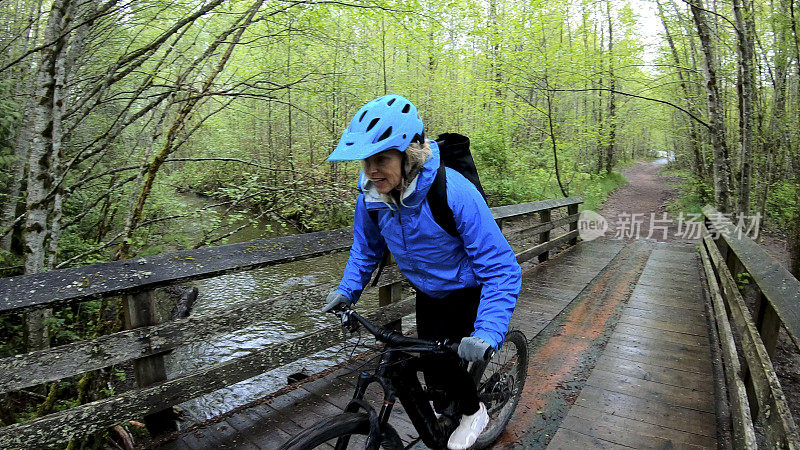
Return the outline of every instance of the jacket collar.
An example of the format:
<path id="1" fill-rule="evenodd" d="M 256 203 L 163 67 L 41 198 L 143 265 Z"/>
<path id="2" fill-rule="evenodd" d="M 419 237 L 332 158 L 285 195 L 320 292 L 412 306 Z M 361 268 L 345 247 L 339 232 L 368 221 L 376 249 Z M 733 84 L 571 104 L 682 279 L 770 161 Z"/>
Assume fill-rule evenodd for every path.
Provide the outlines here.
<path id="1" fill-rule="evenodd" d="M 417 207 L 424 199 L 434 180 L 440 164 L 440 157 L 439 150 L 437 142 L 430 140 L 431 155 L 411 182 L 401 197 L 402 206 L 413 208 Z M 397 205 L 385 203 L 372 182 L 367 177 L 363 171 L 360 173 L 358 186 L 360 191 L 364 194 L 366 205 L 368 209 L 379 209 L 383 208 L 394 209 Z"/>

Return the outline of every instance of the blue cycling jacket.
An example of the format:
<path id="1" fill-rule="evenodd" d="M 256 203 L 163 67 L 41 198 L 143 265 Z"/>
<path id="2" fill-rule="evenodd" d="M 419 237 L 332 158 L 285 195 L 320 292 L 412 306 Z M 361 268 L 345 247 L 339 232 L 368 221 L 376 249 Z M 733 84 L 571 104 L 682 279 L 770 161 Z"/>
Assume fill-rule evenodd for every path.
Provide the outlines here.
<path id="1" fill-rule="evenodd" d="M 343 277 L 337 290 L 354 302 L 358 299 L 383 255 L 384 248 L 388 248 L 394 257 L 400 270 L 417 289 L 434 298 L 442 298 L 454 290 L 482 285 L 481 298 L 472 335 L 482 338 L 497 350 L 503 342 L 521 287 L 521 269 L 510 246 L 497 225 L 488 206 L 474 185 L 456 170 L 446 168 L 447 199 L 455 219 L 460 239 L 450 235 L 434 221 L 426 196 L 440 164 L 438 145 L 431 140 L 432 154 L 403 195 L 401 205 L 390 205 L 382 201 L 380 195 L 362 171 L 359 181 L 360 194 L 356 203 L 353 243 Z M 377 228 L 367 210 L 377 210 L 379 219 Z"/>

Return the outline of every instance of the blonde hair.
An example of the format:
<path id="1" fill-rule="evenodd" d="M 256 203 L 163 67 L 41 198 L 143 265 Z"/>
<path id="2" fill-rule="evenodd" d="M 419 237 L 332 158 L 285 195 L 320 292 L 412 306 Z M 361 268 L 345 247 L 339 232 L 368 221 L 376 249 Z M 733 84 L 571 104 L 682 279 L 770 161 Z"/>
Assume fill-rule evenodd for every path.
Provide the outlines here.
<path id="1" fill-rule="evenodd" d="M 429 141 L 426 140 L 422 143 L 416 142 L 412 142 L 404 152 L 403 178 L 397 188 L 401 196 L 405 192 L 420 170 L 426 161 L 431 157 L 432 153 Z M 387 203 L 397 203 L 391 195 L 381 194 L 382 200 Z M 361 159 L 362 169 L 366 172 L 366 161 Z"/>

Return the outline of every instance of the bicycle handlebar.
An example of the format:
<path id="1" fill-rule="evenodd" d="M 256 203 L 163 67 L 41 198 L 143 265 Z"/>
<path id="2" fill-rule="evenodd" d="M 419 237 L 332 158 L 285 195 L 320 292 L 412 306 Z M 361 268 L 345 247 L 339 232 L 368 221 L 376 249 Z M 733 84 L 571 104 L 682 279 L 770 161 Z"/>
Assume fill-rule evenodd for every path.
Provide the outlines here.
<path id="1" fill-rule="evenodd" d="M 400 333 L 392 330 L 388 330 L 371 322 L 352 309 L 342 306 L 331 311 L 341 318 L 342 326 L 354 332 L 358 326 L 349 321 L 353 319 L 359 324 L 369 331 L 378 341 L 385 343 L 391 347 L 412 347 L 414 351 L 449 351 L 457 353 L 459 343 L 455 342 L 427 340 L 423 339 L 404 336 Z M 410 349 L 404 349 L 408 351 L 413 351 Z"/>

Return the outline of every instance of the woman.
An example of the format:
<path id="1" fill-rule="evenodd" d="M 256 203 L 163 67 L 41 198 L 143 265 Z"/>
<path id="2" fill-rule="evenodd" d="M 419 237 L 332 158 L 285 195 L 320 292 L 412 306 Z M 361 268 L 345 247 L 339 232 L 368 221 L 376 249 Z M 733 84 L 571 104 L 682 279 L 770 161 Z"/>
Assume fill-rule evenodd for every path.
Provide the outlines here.
<path id="1" fill-rule="evenodd" d="M 391 252 L 400 270 L 417 290 L 417 329 L 419 337 L 427 339 L 461 338 L 458 355 L 466 361 L 480 361 L 489 349 L 498 350 L 503 342 L 521 285 L 520 269 L 513 252 L 493 218 L 488 206 L 475 186 L 455 170 L 446 169 L 447 202 L 452 210 L 459 236 L 454 237 L 441 228 L 433 218 L 426 196 L 439 168 L 440 160 L 437 142 L 425 140 L 423 124 L 414 105 L 407 99 L 398 95 L 386 95 L 364 105 L 355 115 L 329 160 L 361 160 L 363 168 L 359 181 L 360 194 L 356 203 L 353 244 L 341 283 L 328 297 L 323 312 L 329 311 L 339 304 L 356 302 L 382 257 L 385 247 Z M 424 368 L 426 381 L 429 385 L 448 390 L 459 400 L 457 407 L 462 414 L 461 422 L 448 441 L 449 449 L 465 449 L 471 446 L 489 421 L 485 406 L 478 401 L 475 385 L 460 359 L 436 360 L 435 367 Z"/>

